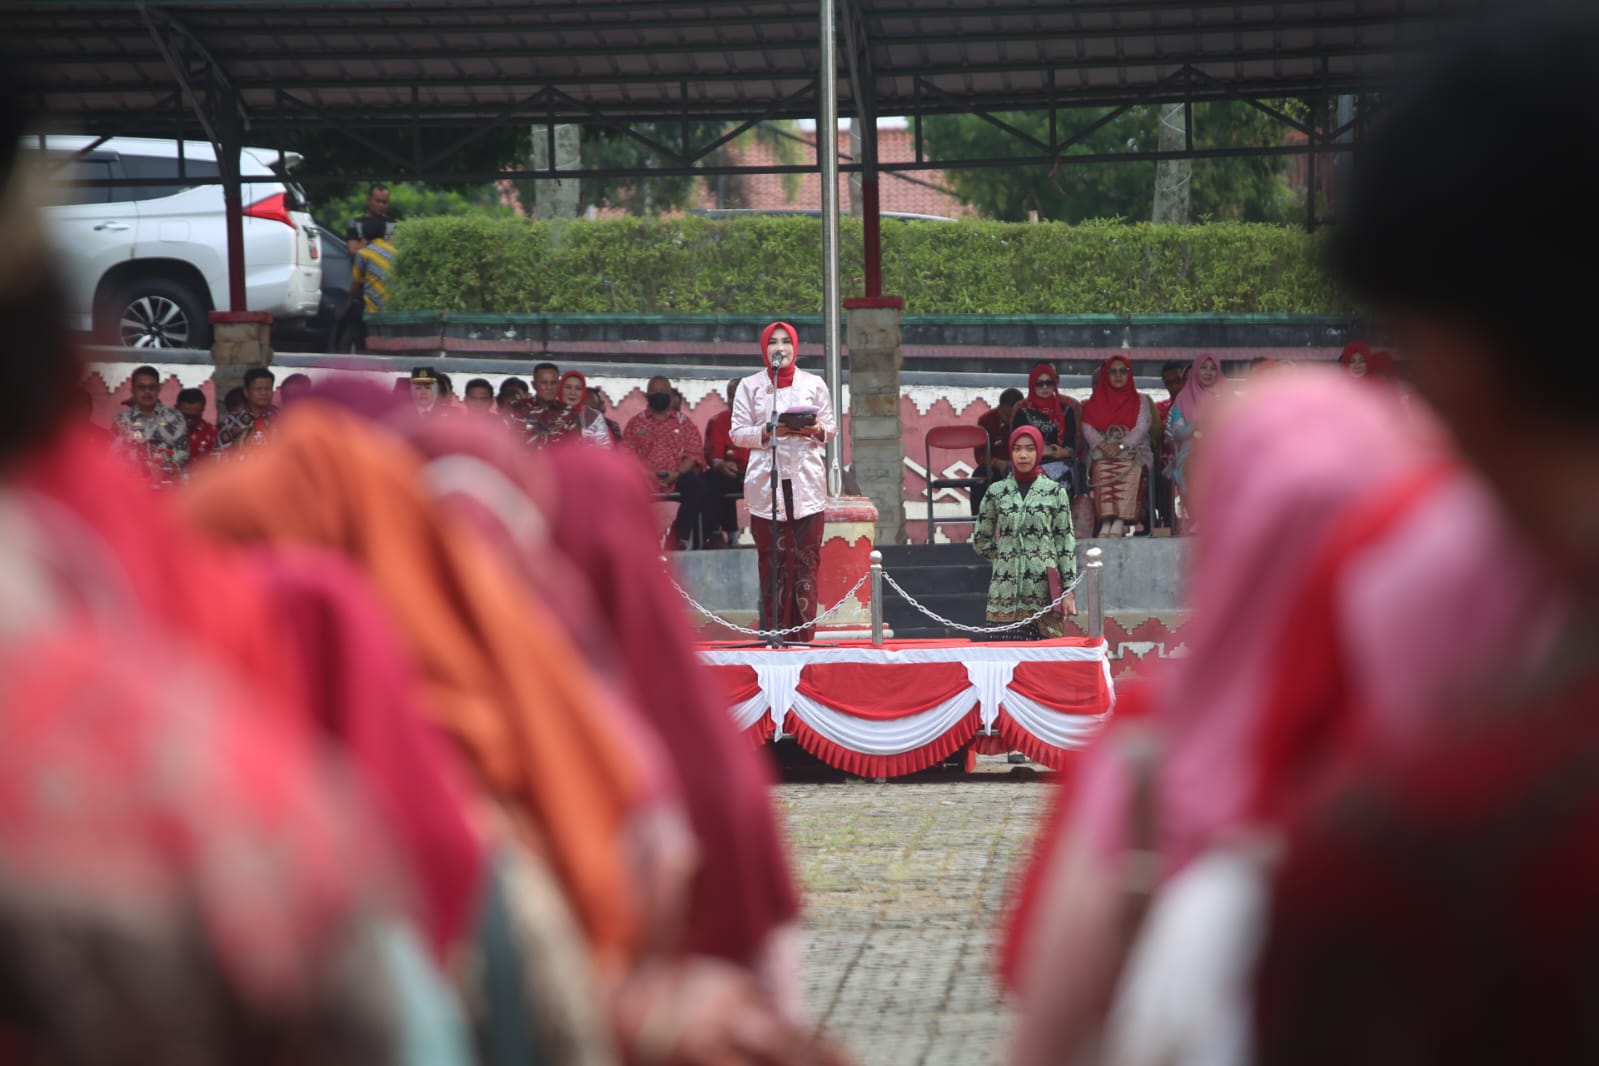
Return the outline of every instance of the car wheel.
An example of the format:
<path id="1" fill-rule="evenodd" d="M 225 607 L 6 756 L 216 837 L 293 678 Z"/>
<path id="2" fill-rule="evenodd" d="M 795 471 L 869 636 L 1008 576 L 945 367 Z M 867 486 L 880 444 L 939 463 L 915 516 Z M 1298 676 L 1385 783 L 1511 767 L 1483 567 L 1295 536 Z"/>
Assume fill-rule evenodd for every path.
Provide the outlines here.
<path id="1" fill-rule="evenodd" d="M 210 347 L 211 334 L 206 302 L 184 283 L 161 278 L 153 278 L 137 282 L 123 289 L 109 309 L 114 342 L 129 348 L 177 348 L 206 349 Z"/>

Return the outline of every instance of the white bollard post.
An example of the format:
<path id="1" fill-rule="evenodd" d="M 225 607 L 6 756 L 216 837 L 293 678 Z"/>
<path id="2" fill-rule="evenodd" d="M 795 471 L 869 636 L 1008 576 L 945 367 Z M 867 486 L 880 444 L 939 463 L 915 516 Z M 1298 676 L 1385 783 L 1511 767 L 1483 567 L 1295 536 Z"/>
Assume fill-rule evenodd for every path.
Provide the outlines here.
<path id="1" fill-rule="evenodd" d="M 1103 555 L 1102 549 L 1096 546 L 1088 549 L 1085 553 L 1085 579 L 1088 613 L 1088 636 L 1095 639 L 1102 638 L 1104 634 Z"/>
<path id="2" fill-rule="evenodd" d="M 871 613 L 872 646 L 877 647 L 883 646 L 884 640 L 883 570 L 881 552 L 874 549 L 870 554 Z"/>

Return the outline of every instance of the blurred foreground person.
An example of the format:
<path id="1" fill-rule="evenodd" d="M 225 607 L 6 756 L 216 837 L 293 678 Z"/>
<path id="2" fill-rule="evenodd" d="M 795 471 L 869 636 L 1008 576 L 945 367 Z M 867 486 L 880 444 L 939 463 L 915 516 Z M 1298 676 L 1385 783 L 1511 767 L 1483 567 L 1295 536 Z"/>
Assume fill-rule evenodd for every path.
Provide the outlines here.
<path id="1" fill-rule="evenodd" d="M 63 420 L 81 365 L 71 348 L 32 203 L 14 169 L 23 123 L 9 88 L 0 92 L 0 315 L 19 386 L 0 398 L 0 746 L 0 1055 L 6 1062 L 98 1066 L 125 1063 L 467 1063 L 470 1055 L 460 1017 L 418 933 L 471 890 L 473 850 L 465 851 L 464 885 L 419 892 L 413 926 L 406 838 L 441 865 L 458 859 L 432 830 L 385 832 L 379 760 L 333 746 L 315 713 L 332 710 L 309 695 L 322 680 L 281 654 L 277 625 L 259 610 L 261 589 L 219 552 L 170 523 L 170 499 L 129 483 L 118 460 L 81 426 Z M 439 800 L 423 774 L 417 796 Z M 238 595 L 225 604 L 210 594 L 224 587 Z"/>
<path id="2" fill-rule="evenodd" d="M 1269 863 L 1281 830 L 1309 790 L 1334 773 L 1357 736 L 1396 750 L 1416 744 L 1504 662 L 1547 641 L 1546 613 L 1560 599 L 1537 567 L 1515 558 L 1513 533 L 1482 486 L 1449 455 L 1437 430 L 1409 418 L 1394 393 L 1352 384 L 1324 370 L 1285 370 L 1262 379 L 1245 400 L 1218 408 L 1194 464 L 1194 495 L 1207 520 L 1195 542 L 1186 656 L 1149 684 L 1147 718 L 1116 726 L 1086 755 L 1059 838 L 1042 851 L 1034 910 L 1021 916 L 1009 967 L 1027 1004 L 1017 1062 L 1056 1062 L 1097 1046 L 1113 1062 L 1239 1061 L 1247 1046 L 1247 989 Z M 1346 443 L 1352 433 L 1372 446 L 1365 463 L 1349 464 Z"/>
<path id="3" fill-rule="evenodd" d="M 656 730 L 682 784 L 685 805 L 699 846 L 700 862 L 692 881 L 682 933 L 682 948 L 689 954 L 721 958 L 749 970 L 784 1015 L 796 1020 L 803 1014 L 797 938 L 798 902 L 769 794 L 770 766 L 732 726 L 712 675 L 698 662 L 693 632 L 656 557 L 650 523 L 652 503 L 628 457 L 584 452 L 547 465 L 554 492 L 549 500 L 552 547 L 580 575 L 600 620 L 603 645 L 613 650 L 608 669 Z M 549 556 L 542 553 L 528 562 L 547 568 Z"/>
<path id="4" fill-rule="evenodd" d="M 1444 59 L 1398 107 L 1357 156 L 1352 202 L 1335 244 L 1338 266 L 1352 290 L 1385 311 L 1422 396 L 1434 406 L 1502 503 L 1525 544 L 1571 599 L 1571 611 L 1543 619 L 1554 631 L 1535 654 L 1495 653 L 1490 682 L 1459 694 L 1418 744 L 1396 752 L 1366 745 L 1346 776 L 1304 803 L 1275 881 L 1256 998 L 1257 1059 L 1266 1064 L 1581 1062 L 1599 1061 L 1599 1029 L 1593 1024 L 1593 990 L 1599 977 L 1599 922 L 1594 905 L 1599 867 L 1599 428 L 1588 402 L 1599 372 L 1590 358 L 1550 359 L 1550 354 L 1582 351 L 1581 315 L 1596 282 L 1593 266 L 1542 258 L 1543 241 L 1519 225 L 1494 226 L 1486 234 L 1460 222 L 1464 205 L 1506 217 L 1538 196 L 1538 174 L 1550 165 L 1591 167 L 1599 154 L 1599 24 L 1586 12 L 1495 25 Z M 1585 248 L 1596 234 L 1590 214 L 1566 218 L 1561 241 Z M 1479 585 L 1507 564 L 1501 559 L 1467 583 Z"/>
<path id="5" fill-rule="evenodd" d="M 659 572 L 632 573 L 650 558 L 648 543 L 630 559 L 600 548 L 609 536 L 649 535 L 644 521 L 588 522 L 585 513 L 644 493 L 630 459 L 588 450 L 539 457 L 489 424 L 472 419 L 430 420 L 358 393 L 332 391 L 308 402 L 257 465 L 205 481 L 190 496 L 191 511 L 203 523 L 245 544 L 310 543 L 333 550 L 358 567 L 376 588 L 422 671 L 428 714 L 469 759 L 490 839 L 521 853 L 523 881 L 546 886 L 531 912 L 524 889 L 505 900 L 526 949 L 518 971 L 527 998 L 546 1011 L 563 993 L 602 1011 L 621 1050 L 632 1060 L 683 1063 L 826 1062 L 828 1054 L 782 1016 L 763 969 L 784 947 L 777 934 L 793 916 L 792 892 L 759 774 L 724 718 L 713 687 L 694 679 L 691 645 L 676 677 L 660 663 L 643 685 L 620 669 L 670 646 L 671 594 L 658 595 Z M 548 524 L 569 514 L 608 576 L 632 574 L 619 601 L 572 579 L 572 567 L 553 566 Z M 583 506 L 561 505 L 548 474 L 574 464 Z M 589 464 L 623 463 L 612 485 L 582 469 Z M 646 653 L 629 617 L 650 627 L 656 651 Z M 246 475 L 253 501 L 236 503 Z"/>

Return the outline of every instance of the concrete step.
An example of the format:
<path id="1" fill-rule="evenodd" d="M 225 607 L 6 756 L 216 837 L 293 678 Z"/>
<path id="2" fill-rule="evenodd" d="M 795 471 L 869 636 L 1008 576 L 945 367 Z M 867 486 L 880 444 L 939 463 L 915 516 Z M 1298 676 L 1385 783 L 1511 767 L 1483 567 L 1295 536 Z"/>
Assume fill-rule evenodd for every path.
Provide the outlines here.
<path id="1" fill-rule="evenodd" d="M 917 595 L 917 599 L 929 609 L 951 620 L 970 625 L 983 625 L 987 601 L 986 590 L 982 593 L 968 593 Z M 889 598 L 885 603 L 885 621 L 899 636 L 916 637 L 938 637 L 959 635 L 954 631 L 946 634 L 943 627 L 889 590 Z"/>
<path id="2" fill-rule="evenodd" d="M 988 568 L 944 568 L 924 571 L 889 571 L 901 587 L 919 599 L 929 595 L 943 595 L 966 594 L 986 595 L 991 578 Z"/>
<path id="3" fill-rule="evenodd" d="M 978 558 L 969 544 L 908 544 L 904 545 L 879 545 L 878 550 L 882 552 L 885 566 L 921 566 L 957 564 L 964 563 Z"/>

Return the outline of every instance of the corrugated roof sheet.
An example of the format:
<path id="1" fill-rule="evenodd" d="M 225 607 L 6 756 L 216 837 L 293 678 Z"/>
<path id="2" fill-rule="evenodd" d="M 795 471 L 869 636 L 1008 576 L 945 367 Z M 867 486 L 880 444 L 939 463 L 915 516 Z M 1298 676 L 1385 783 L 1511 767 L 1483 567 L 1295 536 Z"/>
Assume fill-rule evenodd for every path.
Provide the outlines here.
<path id="1" fill-rule="evenodd" d="M 675 116 L 736 119 L 814 115 L 816 103 L 806 91 L 818 74 L 816 3 L 640 0 L 383 0 L 277 0 L 172 0 L 142 8 L 131 0 L 0 1 L 7 38 L 35 61 L 48 109 L 90 128 L 112 122 L 131 133 L 128 118 L 170 102 L 177 82 L 157 41 L 158 33 L 200 70 L 212 61 L 240 91 L 255 126 L 305 123 L 284 109 L 307 104 L 332 121 L 354 125 L 458 124 L 490 120 L 517 106 L 563 121 L 656 121 Z M 840 110 L 854 111 L 843 61 L 846 22 L 861 43 L 877 115 L 1129 102 L 1135 99 L 1281 96 L 1366 89 L 1382 84 L 1456 16 L 1451 0 L 1304 0 L 1268 3 L 1207 0 L 840 0 Z"/>

